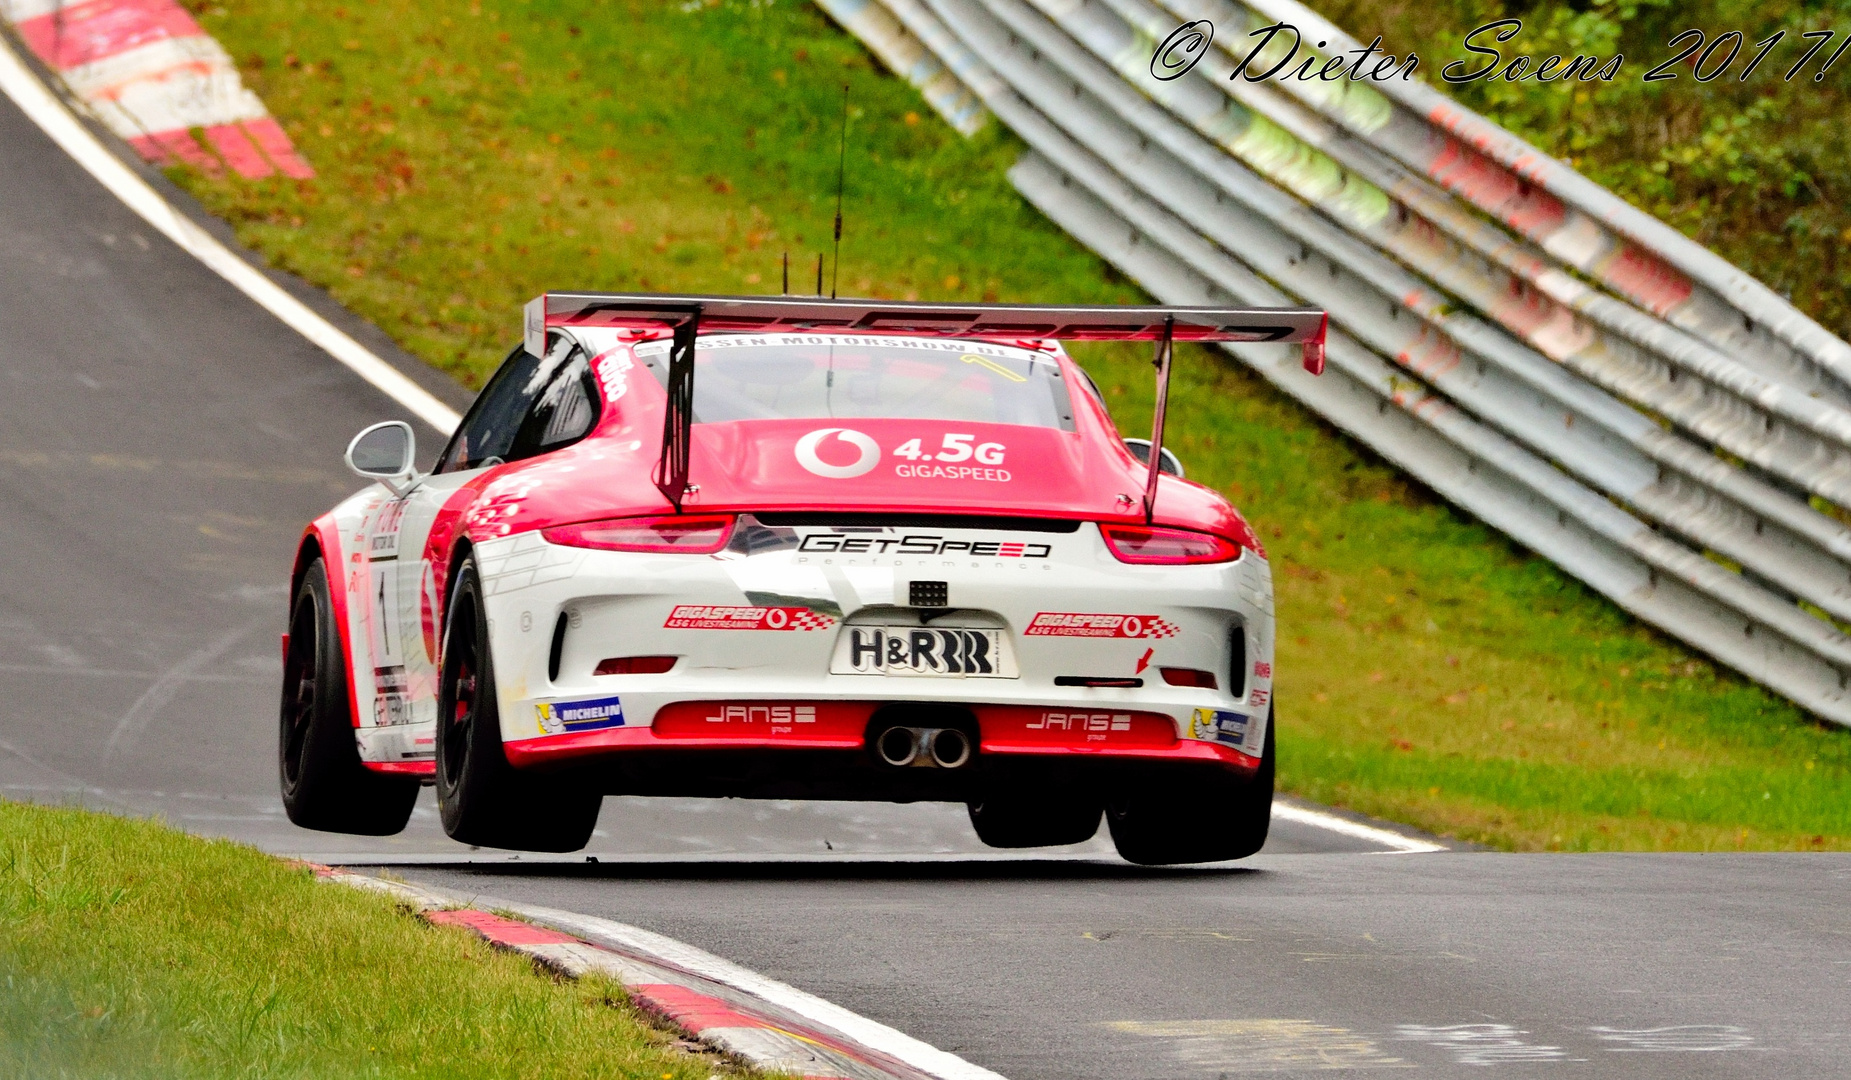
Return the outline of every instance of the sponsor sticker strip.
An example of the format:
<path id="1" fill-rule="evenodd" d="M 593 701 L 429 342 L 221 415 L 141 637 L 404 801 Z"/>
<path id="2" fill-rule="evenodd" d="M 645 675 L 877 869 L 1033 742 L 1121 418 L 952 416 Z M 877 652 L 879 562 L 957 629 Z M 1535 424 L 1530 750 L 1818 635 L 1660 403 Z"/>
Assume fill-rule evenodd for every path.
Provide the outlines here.
<path id="1" fill-rule="evenodd" d="M 625 720 L 620 697 L 611 696 L 584 700 L 540 703 L 535 706 L 539 725 L 542 731 L 551 734 L 594 730 L 624 726 Z"/>
<path id="2" fill-rule="evenodd" d="M 1196 709 L 1192 717 L 1191 730 L 1192 737 L 1199 740 L 1214 741 L 1241 748 L 1246 740 L 1250 718 L 1242 714 L 1228 710 Z"/>
<path id="3" fill-rule="evenodd" d="M 976 443 L 977 435 L 945 432 L 936 451 L 925 450 L 922 436 L 905 440 L 890 452 L 892 456 L 906 458 L 908 462 L 894 466 L 894 476 L 905 479 L 945 479 L 1007 483 L 1014 479 L 1009 469 L 1000 468 L 1008 451 L 1004 444 L 994 442 Z M 848 428 L 829 427 L 814 430 L 799 438 L 792 449 L 796 460 L 808 473 L 829 479 L 845 480 L 864 476 L 877 467 L 883 454 L 879 443 L 866 433 Z M 821 452 L 825 446 L 833 446 L 830 440 L 854 448 L 855 461 L 838 463 L 825 460 Z M 954 464 L 969 461 L 974 465 Z M 981 360 L 973 356 L 966 360 Z"/>
<path id="4" fill-rule="evenodd" d="M 1158 615 L 1136 615 L 1042 612 L 1035 615 L 1024 632 L 1025 636 L 1164 639 L 1175 636 L 1180 628 Z"/>
<path id="5" fill-rule="evenodd" d="M 670 613 L 663 628 L 717 630 L 810 631 L 829 628 L 836 623 L 835 617 L 803 607 L 722 606 L 710 605 L 677 605 Z"/>

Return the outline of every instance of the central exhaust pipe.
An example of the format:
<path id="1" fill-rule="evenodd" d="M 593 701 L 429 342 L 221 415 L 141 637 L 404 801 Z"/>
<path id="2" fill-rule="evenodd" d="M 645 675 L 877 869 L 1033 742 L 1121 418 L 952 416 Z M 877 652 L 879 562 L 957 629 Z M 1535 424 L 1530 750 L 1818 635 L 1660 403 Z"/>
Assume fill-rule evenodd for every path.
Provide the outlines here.
<path id="1" fill-rule="evenodd" d="M 972 740 L 963 730 L 952 728 L 919 728 L 893 725 L 881 732 L 874 742 L 875 753 L 887 765 L 898 768 L 911 767 L 933 767 L 953 769 L 961 767 L 970 761 L 974 752 Z"/>
<path id="2" fill-rule="evenodd" d="M 948 769 L 957 768 L 968 762 L 972 755 L 971 741 L 963 731 L 956 729 L 943 729 L 929 733 L 930 756 L 939 767 Z"/>
<path id="3" fill-rule="evenodd" d="M 917 729 L 896 726 L 885 729 L 876 740 L 876 751 L 883 762 L 894 767 L 906 767 L 911 765 L 919 758 L 919 741 Z"/>

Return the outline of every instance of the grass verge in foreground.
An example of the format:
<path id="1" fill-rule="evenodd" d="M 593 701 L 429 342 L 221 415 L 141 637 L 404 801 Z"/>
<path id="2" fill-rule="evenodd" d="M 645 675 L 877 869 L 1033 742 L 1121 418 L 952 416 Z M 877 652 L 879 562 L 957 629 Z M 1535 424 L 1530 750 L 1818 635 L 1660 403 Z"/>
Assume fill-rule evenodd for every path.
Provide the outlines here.
<path id="1" fill-rule="evenodd" d="M 310 872 L 238 844 L 193 838 L 157 823 L 0 801 L 0 1074 L 11 1076 L 546 1077 L 708 1080 L 715 1059 L 673 1051 L 673 1038 L 649 1026 L 626 1004 L 621 986 L 595 979 L 564 983 L 539 977 L 527 958 L 497 952 L 472 934 L 406 917 L 385 898 L 317 881 Z"/>
<path id="2" fill-rule="evenodd" d="M 994 128 L 967 142 L 943 126 L 908 86 L 878 70 L 862 48 L 802 0 L 553 2 L 404 0 L 305 8 L 288 0 L 225 0 L 201 14 L 321 173 L 313 182 L 177 177 L 276 264 L 316 282 L 426 359 L 477 384 L 518 337 L 518 304 L 549 287 L 732 292 L 777 291 L 781 253 L 791 252 L 793 285 L 805 289 L 831 229 L 842 85 L 852 87 L 843 294 L 923 298 L 1129 303 L 1141 294 L 1020 201 L 1002 175 L 1018 148 Z M 1851 736 L 1821 728 L 1785 702 L 1665 642 L 1571 579 L 1432 499 L 1221 355 L 1183 349 L 1170 432 L 1193 477 L 1230 494 L 1267 538 L 1279 587 L 1281 778 L 1288 791 L 1510 848 L 1851 848 Z M 1148 425 L 1151 373 L 1141 350 L 1080 350 L 1129 434 Z"/>

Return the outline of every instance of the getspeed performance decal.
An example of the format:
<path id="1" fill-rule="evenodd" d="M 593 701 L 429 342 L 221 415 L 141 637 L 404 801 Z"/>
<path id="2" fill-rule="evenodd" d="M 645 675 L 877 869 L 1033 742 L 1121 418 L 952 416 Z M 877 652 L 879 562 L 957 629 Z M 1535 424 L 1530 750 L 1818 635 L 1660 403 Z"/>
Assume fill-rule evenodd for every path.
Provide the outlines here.
<path id="1" fill-rule="evenodd" d="M 620 699 L 614 696 L 576 701 L 537 703 L 535 707 L 540 728 L 548 734 L 585 731 L 625 726 L 625 719 Z"/>
<path id="2" fill-rule="evenodd" d="M 1176 625 L 1157 615 L 1137 615 L 1043 612 L 1035 615 L 1024 632 L 1025 636 L 1081 637 L 1088 638 L 1136 638 L 1159 639 L 1175 636 L 1179 629 Z"/>
<path id="3" fill-rule="evenodd" d="M 665 628 L 723 630 L 811 631 L 828 628 L 836 623 L 834 617 L 801 607 L 718 606 L 711 605 L 677 605 L 663 624 Z"/>
<path id="4" fill-rule="evenodd" d="M 921 555 L 968 554 L 974 556 L 1037 559 L 1047 559 L 1051 553 L 1051 545 L 1039 542 L 997 540 L 993 541 L 957 540 L 929 534 L 910 534 L 899 537 L 874 537 L 819 533 L 804 536 L 797 547 L 799 552 L 814 553 Z"/>

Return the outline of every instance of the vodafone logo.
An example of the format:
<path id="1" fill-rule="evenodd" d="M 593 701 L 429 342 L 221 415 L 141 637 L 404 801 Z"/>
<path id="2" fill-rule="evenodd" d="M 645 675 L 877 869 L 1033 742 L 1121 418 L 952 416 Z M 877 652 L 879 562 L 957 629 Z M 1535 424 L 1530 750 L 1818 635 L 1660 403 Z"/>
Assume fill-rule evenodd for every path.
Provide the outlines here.
<path id="1" fill-rule="evenodd" d="M 795 445 L 794 452 L 799 464 L 813 474 L 830 479 L 848 479 L 866 474 L 877 465 L 880 457 L 880 448 L 872 438 L 863 433 L 845 428 L 825 428 L 813 431 L 800 438 Z M 859 456 L 852 464 L 838 465 L 825 462 L 819 454 L 819 450 L 832 436 L 855 449 Z M 832 456 L 841 456 L 838 449 Z"/>

